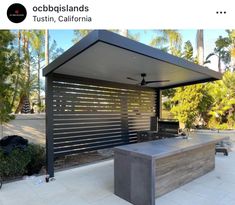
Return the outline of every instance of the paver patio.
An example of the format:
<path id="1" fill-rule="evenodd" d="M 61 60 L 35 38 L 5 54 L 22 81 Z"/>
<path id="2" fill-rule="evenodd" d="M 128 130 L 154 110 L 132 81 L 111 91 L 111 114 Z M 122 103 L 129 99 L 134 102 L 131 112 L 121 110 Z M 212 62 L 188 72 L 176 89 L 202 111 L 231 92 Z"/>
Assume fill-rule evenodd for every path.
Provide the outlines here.
<path id="1" fill-rule="evenodd" d="M 26 204 L 35 205 L 43 204 L 46 205 L 74 205 L 126 205 L 130 204 L 113 194 L 113 160 L 110 160 L 102 162 L 55 173 L 56 174 L 56 180 L 49 183 L 45 183 L 42 176 L 5 184 L 0 192 L 0 205 L 28 205 Z M 235 152 L 230 152 L 228 157 L 221 154 L 216 154 L 216 166 L 215 170 L 161 197 L 156 200 L 156 204 L 161 205 L 234 205 L 235 203 Z"/>

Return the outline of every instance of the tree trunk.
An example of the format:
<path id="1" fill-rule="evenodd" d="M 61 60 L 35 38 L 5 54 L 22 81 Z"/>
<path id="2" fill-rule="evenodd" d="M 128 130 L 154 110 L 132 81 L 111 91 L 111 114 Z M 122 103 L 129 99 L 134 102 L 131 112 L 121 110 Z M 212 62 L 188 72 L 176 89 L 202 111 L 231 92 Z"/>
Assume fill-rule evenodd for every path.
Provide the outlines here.
<path id="1" fill-rule="evenodd" d="M 203 65 L 204 63 L 204 43 L 203 34 L 203 30 L 197 30 L 197 51 L 198 61 L 199 65 Z"/>
<path id="2" fill-rule="evenodd" d="M 21 96 L 20 99 L 19 103 L 16 109 L 15 113 L 18 114 L 21 110 L 23 106 L 24 100 L 24 96 Z"/>
<path id="3" fill-rule="evenodd" d="M 45 30 L 45 65 L 48 65 L 49 63 L 49 31 L 47 30 Z"/>
<path id="4" fill-rule="evenodd" d="M 23 58 L 25 63 L 24 66 L 25 74 L 24 83 L 28 85 L 29 87 L 30 83 L 31 77 L 30 65 L 30 61 L 29 44 L 29 37 L 26 32 L 23 32 L 23 50 L 24 58 Z M 30 90 L 29 88 L 28 89 L 22 90 L 21 91 L 20 100 L 16 110 L 15 113 L 19 113 L 22 109 L 23 105 L 24 107 L 24 102 L 29 102 Z M 30 108 L 30 105 L 29 106 Z"/>
<path id="5" fill-rule="evenodd" d="M 219 53 L 218 60 L 218 70 L 221 74 L 222 73 L 221 66 L 221 55 Z"/>
<path id="6" fill-rule="evenodd" d="M 235 69 L 235 44 L 233 48 L 232 48 L 230 52 L 231 54 L 231 64 L 232 70 L 234 73 Z"/>
<path id="7" fill-rule="evenodd" d="M 19 80 L 20 72 L 18 69 L 17 73 L 15 85 L 14 92 L 11 105 L 11 110 L 13 109 L 14 105 L 18 90 Z M 19 60 L 20 62 L 21 54 L 21 32 L 19 29 L 18 34 L 18 54 Z"/>
<path id="8" fill-rule="evenodd" d="M 125 37 L 128 37 L 128 30 L 126 29 L 120 29 L 119 32 L 119 34 Z"/>
<path id="9" fill-rule="evenodd" d="M 38 77 L 37 75 L 38 80 L 37 78 L 38 84 L 38 108 L 39 106 L 38 112 L 40 112 L 41 103 L 40 92 L 41 87 L 40 84 L 40 67 L 41 69 L 40 62 L 40 53 L 38 53 L 38 63 L 37 61 L 38 67 Z"/>
<path id="10" fill-rule="evenodd" d="M 27 80 L 28 84 L 29 84 L 31 76 L 30 65 L 30 61 L 29 46 L 29 39 L 27 39 L 26 42 L 26 46 L 25 59 L 26 63 L 27 62 L 26 66 L 27 70 Z"/>
<path id="11" fill-rule="evenodd" d="M 4 138 L 3 137 L 3 124 L 1 122 L 1 135 L 0 139 Z"/>
<path id="12" fill-rule="evenodd" d="M 25 102 L 29 102 L 29 98 L 25 95 L 22 95 L 20 98 L 20 100 L 16 110 L 15 113 L 17 113 L 21 112 Z"/>

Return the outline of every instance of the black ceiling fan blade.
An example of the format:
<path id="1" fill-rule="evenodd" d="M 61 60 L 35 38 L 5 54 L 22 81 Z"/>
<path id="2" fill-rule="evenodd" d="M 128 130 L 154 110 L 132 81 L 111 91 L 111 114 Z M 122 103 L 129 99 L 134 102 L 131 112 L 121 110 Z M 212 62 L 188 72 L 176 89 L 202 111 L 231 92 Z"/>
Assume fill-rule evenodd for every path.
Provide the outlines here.
<path id="1" fill-rule="evenodd" d="M 137 81 L 137 82 L 139 81 L 135 79 L 130 77 L 128 77 L 126 78 L 133 81 Z"/>
<path id="2" fill-rule="evenodd" d="M 155 83 L 164 82 L 169 82 L 171 80 L 157 80 L 155 81 L 146 81 L 145 84 Z"/>

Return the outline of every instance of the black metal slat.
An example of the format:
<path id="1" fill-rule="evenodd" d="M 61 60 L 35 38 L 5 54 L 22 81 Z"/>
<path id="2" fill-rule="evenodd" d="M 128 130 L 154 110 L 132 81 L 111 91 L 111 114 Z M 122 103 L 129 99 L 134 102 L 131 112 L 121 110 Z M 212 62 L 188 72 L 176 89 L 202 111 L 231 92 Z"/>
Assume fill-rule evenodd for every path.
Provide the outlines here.
<path id="1" fill-rule="evenodd" d="M 61 108 L 59 107 L 67 108 L 71 108 L 88 107 L 98 107 L 96 106 L 103 107 L 117 107 L 121 108 L 122 106 L 122 105 L 119 101 L 118 103 L 112 102 L 103 102 L 101 103 L 97 101 L 94 99 L 93 101 L 89 102 L 72 102 L 74 103 L 69 102 L 61 101 L 63 102 L 56 101 L 58 102 L 54 102 L 53 107 L 57 108 L 55 107 Z M 143 102 L 145 103 L 135 103 L 129 104 L 128 108 L 131 109 L 144 109 L 149 108 L 153 109 L 152 104 Z M 141 105 L 142 107 L 139 106 Z"/>
<path id="2" fill-rule="evenodd" d="M 85 132 L 89 130 L 89 131 L 93 130 L 94 131 L 105 130 L 103 131 L 108 130 L 121 130 L 121 127 L 119 123 L 118 125 L 114 126 L 107 126 L 91 127 L 83 127 L 79 128 L 79 127 L 72 129 L 74 128 L 64 129 L 53 129 L 53 132 L 56 133 L 61 133 L 76 132 L 81 132 L 85 131 Z"/>
<path id="3" fill-rule="evenodd" d="M 58 100 L 58 102 L 75 101 L 73 102 L 80 101 L 92 101 L 96 100 L 98 102 L 116 102 L 120 103 L 120 96 L 108 95 L 109 96 L 97 95 L 98 94 L 91 95 L 88 93 L 84 92 L 84 94 L 77 93 L 73 95 L 74 94 L 64 94 L 66 95 L 60 94 L 59 96 L 58 92 L 54 94 L 53 95 L 53 101 L 55 104 Z M 139 99 L 133 99 L 132 95 L 131 97 L 130 95 L 129 99 L 138 101 L 142 103 L 146 102 L 147 103 L 154 103 L 155 99 L 154 98 L 144 97 L 144 96 Z"/>
<path id="4" fill-rule="evenodd" d="M 58 87 L 60 88 L 62 87 L 70 89 L 79 90 L 91 90 L 95 91 L 110 92 L 116 92 L 120 93 L 121 92 L 136 93 L 136 89 L 119 88 L 115 87 L 106 87 L 98 85 L 99 86 L 94 86 L 81 83 L 77 83 L 63 82 L 55 82 L 54 80 L 53 85 L 54 88 Z M 139 93 L 148 94 L 152 94 L 152 91 L 148 90 L 138 90 Z"/>
<path id="5" fill-rule="evenodd" d="M 62 137 L 66 137 L 75 136 L 82 135 L 87 134 L 85 135 L 101 134 L 106 134 L 119 133 L 123 130 L 119 130 L 120 129 L 116 130 L 99 130 L 101 131 L 94 130 L 90 131 L 92 130 L 80 132 L 76 132 L 70 133 L 72 132 L 58 133 L 54 133 L 53 137 L 56 138 Z"/>
<path id="6" fill-rule="evenodd" d="M 100 102 L 96 99 L 91 100 L 93 101 L 88 102 L 84 101 L 83 103 L 83 101 L 79 101 L 69 102 L 65 101 L 59 102 L 60 101 L 54 102 L 54 106 L 72 106 L 70 107 L 77 106 L 108 106 L 106 105 L 111 106 L 119 106 L 120 108 L 121 104 L 120 102 L 116 103 L 118 102 L 110 102 L 104 101 Z"/>
<path id="7" fill-rule="evenodd" d="M 103 143 L 101 142 L 111 142 L 109 143 L 116 141 L 124 141 L 124 138 L 121 136 L 117 136 L 119 137 L 110 137 L 100 138 L 102 137 L 98 138 L 93 138 L 89 139 L 91 138 L 82 139 L 71 141 L 66 141 L 62 143 L 54 143 L 54 147 L 56 148 L 61 147 L 61 148 L 66 146 L 79 145 L 83 145 L 85 144 L 89 146 L 91 144 L 97 143 L 99 142 Z"/>
<path id="8" fill-rule="evenodd" d="M 59 157 L 63 156 L 76 154 L 81 153 L 93 151 L 98 150 L 110 148 L 113 148 L 115 146 L 119 146 L 127 144 L 128 143 L 116 143 L 118 144 L 106 145 L 105 145 L 97 147 L 88 148 L 73 150 L 67 150 L 63 152 L 53 152 L 55 153 L 55 157 Z M 132 143 L 134 143 L 133 141 Z"/>
<path id="9" fill-rule="evenodd" d="M 85 104 L 81 105 L 77 104 L 79 105 L 54 105 L 53 107 L 54 111 L 56 109 L 68 109 L 70 110 L 79 109 L 83 108 L 84 110 L 85 108 L 92 109 L 104 110 L 108 109 L 113 110 L 118 110 L 118 112 L 121 108 L 121 106 L 119 105 L 110 105 L 106 104 L 108 105 L 92 104 Z"/>
<path id="10" fill-rule="evenodd" d="M 63 115 L 61 114 L 79 114 L 83 113 L 92 114 L 90 113 L 95 114 L 99 114 L 104 113 L 106 114 L 111 113 L 109 114 L 114 113 L 116 112 L 117 114 L 128 115 L 135 114 L 133 115 L 140 114 L 140 112 L 138 111 L 133 110 L 128 113 L 120 113 L 120 109 L 115 109 L 117 110 L 111 109 L 100 109 L 96 108 L 96 109 L 89 108 L 89 111 L 83 111 L 86 109 L 84 108 L 80 110 L 78 110 L 72 111 L 71 109 L 67 111 L 58 111 L 58 109 L 54 108 L 53 109 L 53 115 L 59 114 Z M 152 116 L 152 113 L 149 113 L 149 116 Z"/>
<path id="11" fill-rule="evenodd" d="M 134 97 L 143 98 L 140 100 L 145 101 L 151 101 L 154 99 L 152 98 L 143 96 L 137 95 L 139 96 L 126 96 L 125 94 L 121 95 L 107 94 L 101 94 L 89 93 L 88 91 L 73 93 L 63 93 L 65 92 L 60 93 L 58 90 L 57 92 L 53 93 L 53 100 L 60 100 L 65 99 L 65 98 L 69 100 L 72 99 L 81 99 L 88 98 L 86 99 L 97 98 L 95 97 L 102 99 L 106 98 L 108 100 L 106 101 L 113 100 L 119 100 L 121 96 L 122 97 L 125 97 L 130 99 Z M 138 100 L 137 98 L 136 100 Z"/>
<path id="12" fill-rule="evenodd" d="M 67 129 L 67 128 L 82 127 L 97 126 L 105 126 L 116 125 L 120 125 L 120 121 L 118 122 L 111 122 L 107 121 L 105 122 L 93 122 L 79 123 L 67 124 L 69 123 L 63 124 L 53 124 L 55 125 L 52 127 L 56 128 L 60 128 L 58 129 L 62 128 Z"/>
<path id="13" fill-rule="evenodd" d="M 88 119 L 75 119 L 71 120 L 71 119 L 54 120 L 54 125 L 62 125 L 79 124 L 85 124 L 83 123 L 89 124 L 93 124 L 97 123 L 101 124 L 110 123 L 120 123 L 121 121 L 121 119 L 120 118 L 114 119 L 108 118 L 110 119 L 106 119 L 100 118 L 102 119 L 96 118 L 92 118 Z M 149 123 L 149 118 L 128 118 L 129 120 L 128 124 L 129 123 L 138 123 L 145 122 Z"/>
<path id="14" fill-rule="evenodd" d="M 96 110 L 92 109 L 94 110 L 90 109 L 89 111 L 80 110 L 82 111 L 79 110 L 75 111 L 58 111 L 55 109 L 54 111 L 53 109 L 53 114 L 80 114 L 82 112 L 84 113 L 85 112 L 89 114 L 90 113 L 97 113 L 97 114 L 104 112 L 108 113 L 112 113 L 115 111 L 111 110 L 107 110 L 109 109 L 105 110 L 103 108 L 102 112 L 100 112 L 97 108 Z M 121 113 L 117 111 L 116 111 L 116 113 Z"/>
<path id="15" fill-rule="evenodd" d="M 54 141 L 64 141 L 59 139 L 69 140 L 67 141 L 80 138 L 90 138 L 94 137 L 94 139 L 97 135 L 98 137 L 107 136 L 111 136 L 120 134 L 122 132 L 119 130 L 106 130 L 98 131 L 94 130 L 92 133 L 92 131 L 88 132 L 78 132 L 70 133 L 70 132 L 58 133 L 54 135 L 54 139 L 57 139 Z M 133 128 L 135 127 L 130 127 L 130 131 L 128 133 L 129 135 L 135 133 L 136 133 L 136 131 L 149 129 L 149 126 L 147 125 L 145 126 L 140 126 Z"/>
<path id="16" fill-rule="evenodd" d="M 54 142 L 57 143 L 62 143 L 66 141 L 74 141 L 78 140 L 93 139 L 99 138 L 112 137 L 117 137 L 121 136 L 120 132 L 115 132 L 117 133 L 100 134 L 92 133 L 94 134 L 86 135 L 88 134 L 80 135 L 78 133 L 78 135 L 66 137 L 62 137 L 54 138 Z"/>
<path id="17" fill-rule="evenodd" d="M 97 96 L 104 96 L 119 97 L 124 96 L 129 98 L 132 97 L 138 97 L 138 98 L 142 97 L 142 99 L 147 98 L 147 99 L 150 98 L 150 100 L 153 96 L 149 93 L 134 92 L 122 91 L 123 90 L 117 91 L 111 91 L 113 90 L 107 91 L 100 90 L 84 89 L 72 89 L 64 87 L 53 87 L 54 89 L 53 96 L 68 95 L 75 95 L 79 96 L 82 94 L 87 94 Z"/>
<path id="18" fill-rule="evenodd" d="M 119 113 L 115 112 L 86 112 L 82 111 L 84 112 L 68 113 L 62 113 L 64 114 L 58 113 L 53 113 L 53 118 L 58 119 L 64 119 L 81 118 L 98 118 L 96 117 L 103 118 L 114 118 L 122 116 L 127 116 L 128 118 L 132 118 L 137 116 L 142 117 L 149 117 L 153 116 L 153 113 L 151 112 L 147 113 L 147 112 L 142 113 L 138 112 Z"/>
<path id="19" fill-rule="evenodd" d="M 77 135 L 73 137 L 72 136 L 68 137 L 66 137 L 54 138 L 55 145 L 56 144 L 62 144 L 70 142 L 82 142 L 88 140 L 88 141 L 93 140 L 95 141 L 101 139 L 105 140 L 121 138 L 123 139 L 123 136 L 119 133 L 113 133 L 111 134 L 94 135 Z M 130 138 L 137 137 L 137 132 L 135 131 L 131 132 L 129 132 L 129 136 Z"/>
<path id="20" fill-rule="evenodd" d="M 60 83 L 65 84 L 63 83 L 74 84 L 82 84 L 87 85 L 87 84 L 92 87 L 98 86 L 104 88 L 113 88 L 124 89 L 128 88 L 129 90 L 133 90 L 148 91 L 146 92 L 151 91 L 151 93 L 153 89 L 148 87 L 142 87 L 134 85 L 111 82 L 100 80 L 87 78 L 81 77 L 76 77 L 69 75 L 57 74 L 55 73 L 53 74 L 54 78 L 53 83 Z"/>
<path id="21" fill-rule="evenodd" d="M 89 119 L 63 119 L 57 120 L 59 119 L 55 120 L 54 118 L 54 125 L 69 124 L 77 124 L 82 123 L 80 124 L 85 123 L 89 124 L 98 123 L 96 122 L 100 123 L 104 123 L 108 122 L 112 123 L 117 122 L 115 123 L 120 123 L 120 118 L 114 119 L 111 118 L 107 119 L 101 118 L 102 119 L 98 118 L 91 118 Z"/>
<path id="22" fill-rule="evenodd" d="M 81 113 L 73 114 L 56 114 L 55 112 L 54 116 L 53 114 L 54 120 L 58 120 L 75 119 L 95 119 L 99 118 L 100 119 L 120 119 L 121 114 L 119 113 L 115 113 L 115 114 L 113 113 L 101 112 L 94 114 L 96 113 L 85 112 L 87 114 L 84 114 L 84 112 L 79 112 Z"/>
<path id="23" fill-rule="evenodd" d="M 56 152 L 69 151 L 75 149 L 81 149 L 86 148 L 97 147 L 105 145 L 109 145 L 107 144 L 111 145 L 117 143 L 123 143 L 126 141 L 123 139 L 117 139 L 119 140 L 108 141 L 102 142 L 90 143 L 90 144 L 88 143 L 80 144 L 72 146 L 62 147 L 59 148 L 55 147 L 54 146 L 54 151 Z"/>
<path id="24" fill-rule="evenodd" d="M 115 96 L 103 96 L 95 94 L 92 96 L 86 93 L 84 94 L 79 94 L 76 96 L 70 95 L 66 95 L 66 99 L 62 94 L 60 96 L 57 91 L 57 93 L 54 93 L 53 97 L 53 101 L 56 102 L 69 102 L 74 103 L 82 101 L 91 102 L 95 101 L 94 100 L 98 102 L 113 102 L 120 103 L 121 101 L 120 96 L 117 96 L 115 99 Z M 155 99 L 154 97 L 142 97 L 139 99 L 133 99 L 132 97 L 132 100 L 134 100 L 137 102 L 144 103 L 144 102 L 148 103 L 152 103 L 156 100 Z"/>

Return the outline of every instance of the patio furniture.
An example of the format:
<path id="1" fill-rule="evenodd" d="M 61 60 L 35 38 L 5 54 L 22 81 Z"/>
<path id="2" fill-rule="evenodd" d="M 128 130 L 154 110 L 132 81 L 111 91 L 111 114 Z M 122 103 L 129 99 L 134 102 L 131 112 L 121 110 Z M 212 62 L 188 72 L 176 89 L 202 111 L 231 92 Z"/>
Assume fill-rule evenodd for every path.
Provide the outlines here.
<path id="1" fill-rule="evenodd" d="M 216 146 L 215 151 L 215 155 L 217 152 L 221 152 L 226 156 L 228 156 L 228 152 L 229 148 L 225 142 L 225 141 L 221 141 L 217 143 Z M 226 140 L 230 139 L 227 137 L 226 137 Z"/>
<path id="2" fill-rule="evenodd" d="M 224 147 L 222 147 L 216 146 L 215 151 L 215 155 L 217 152 L 221 152 L 224 153 L 225 156 L 228 156 L 228 148 Z"/>
<path id="3" fill-rule="evenodd" d="M 215 166 L 215 144 L 225 138 L 219 137 L 198 136 L 187 139 L 172 138 L 121 146 L 114 148 L 114 191 L 116 195 L 126 200 L 135 205 L 155 205 L 155 197 L 159 197 L 213 170 Z"/>

